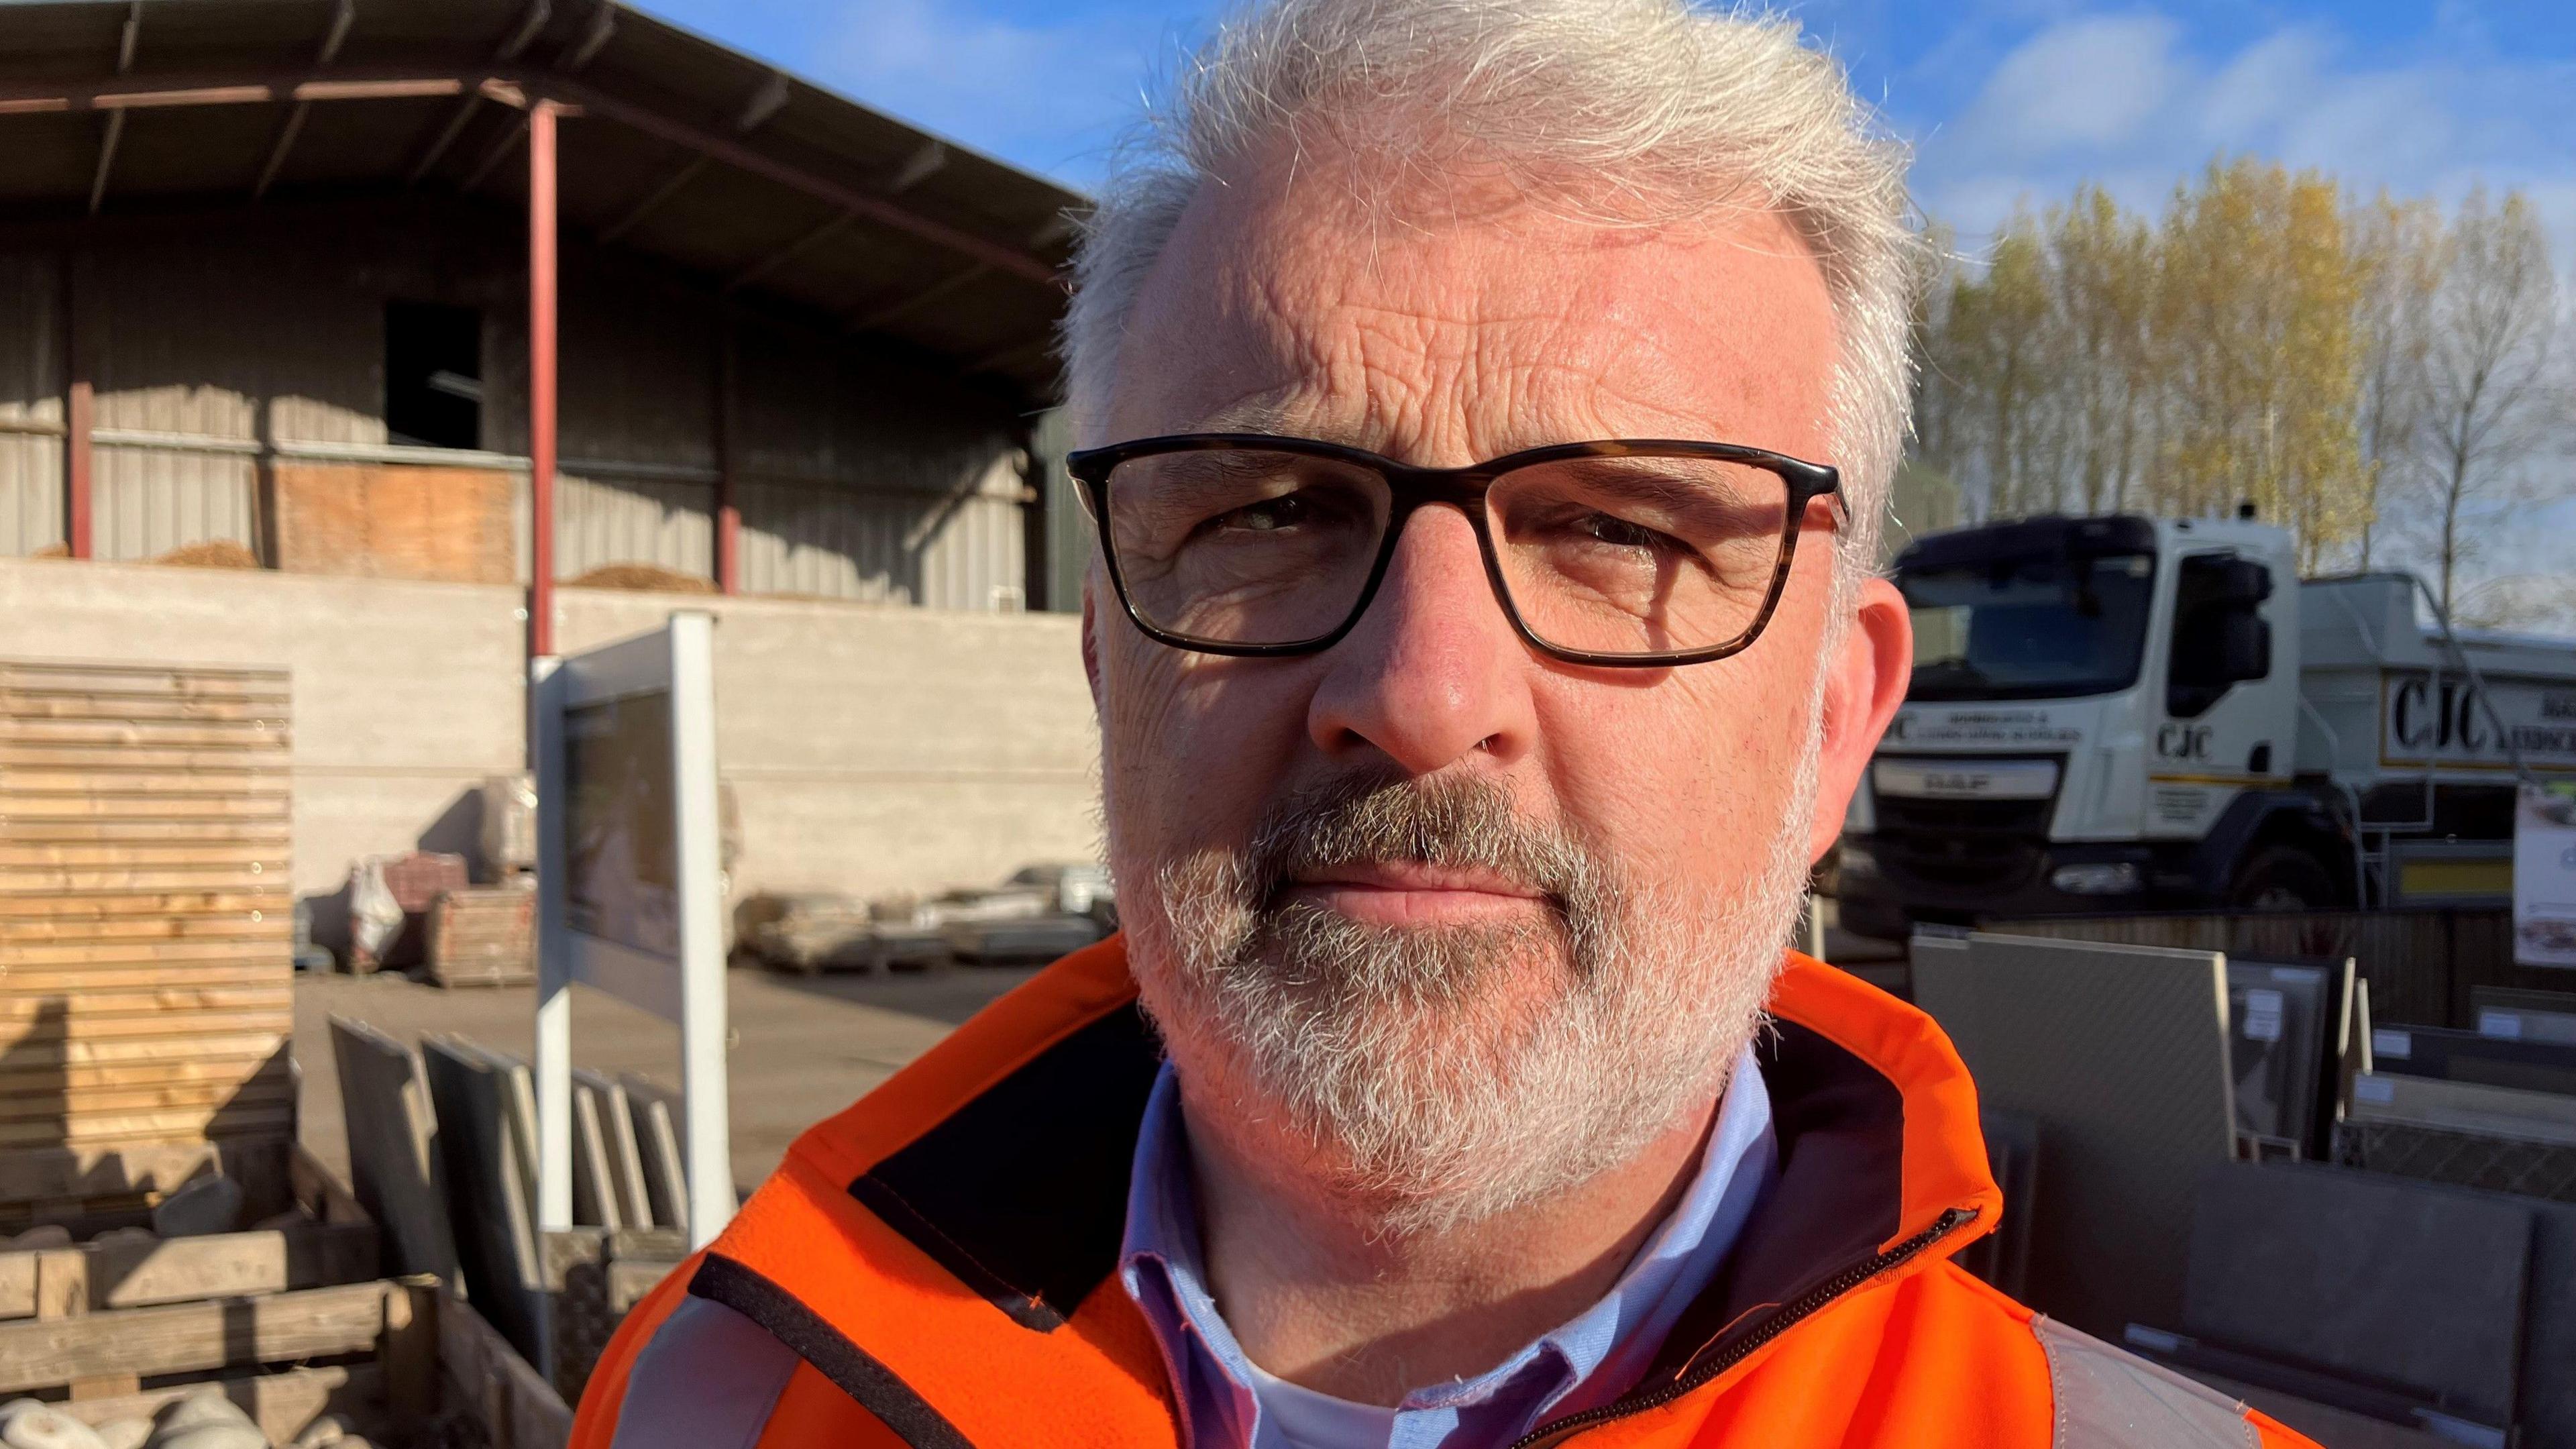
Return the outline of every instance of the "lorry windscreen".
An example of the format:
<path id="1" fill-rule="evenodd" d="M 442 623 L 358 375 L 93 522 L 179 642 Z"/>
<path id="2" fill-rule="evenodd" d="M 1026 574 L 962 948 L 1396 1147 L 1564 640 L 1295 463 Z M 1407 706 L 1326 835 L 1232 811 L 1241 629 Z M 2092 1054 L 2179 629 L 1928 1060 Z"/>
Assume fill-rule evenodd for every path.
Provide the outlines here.
<path id="1" fill-rule="evenodd" d="M 2152 600 L 2154 561 L 2151 553 L 2031 553 L 1929 568 L 1900 568 L 1896 581 L 1911 610 L 1916 661 L 1909 696 L 1918 701 L 2002 700 L 2085 696 L 2117 691 L 2134 684 L 2140 668 Z"/>

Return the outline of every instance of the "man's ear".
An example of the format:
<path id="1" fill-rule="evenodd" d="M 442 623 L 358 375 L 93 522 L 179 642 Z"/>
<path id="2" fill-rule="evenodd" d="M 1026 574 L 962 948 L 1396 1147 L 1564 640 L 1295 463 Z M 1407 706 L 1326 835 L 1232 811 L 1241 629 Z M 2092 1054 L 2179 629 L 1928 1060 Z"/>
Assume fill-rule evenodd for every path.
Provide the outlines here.
<path id="1" fill-rule="evenodd" d="M 1819 859 L 1836 844 L 1849 802 L 1888 723 L 1904 698 L 1912 666 L 1911 614 L 1892 583 L 1873 578 L 1861 587 L 1855 616 L 1847 622 L 1840 645 L 1827 664 L 1818 781 L 1808 859 Z"/>

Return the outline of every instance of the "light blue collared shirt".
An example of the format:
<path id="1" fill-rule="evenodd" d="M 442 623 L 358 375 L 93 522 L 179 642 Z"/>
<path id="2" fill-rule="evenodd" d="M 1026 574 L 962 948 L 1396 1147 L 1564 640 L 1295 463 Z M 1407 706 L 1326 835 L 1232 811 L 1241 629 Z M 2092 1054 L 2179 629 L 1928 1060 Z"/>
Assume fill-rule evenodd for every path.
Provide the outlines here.
<path id="1" fill-rule="evenodd" d="M 1222 1317 L 1206 1285 L 1199 1217 L 1176 1081 L 1165 1064 L 1147 1103 L 1133 1163 L 1120 1275 L 1157 1339 L 1179 1404 L 1185 1449 L 1500 1449 L 1543 1421 L 1606 1404 L 1638 1382 L 1683 1309 L 1706 1287 L 1778 1170 L 1769 1096 L 1750 1048 L 1739 1059 L 1692 1183 L 1670 1216 L 1647 1239 L 1602 1300 L 1478 1376 L 1415 1389 L 1394 1409 L 1339 1400 L 1277 1379 L 1249 1361 Z"/>

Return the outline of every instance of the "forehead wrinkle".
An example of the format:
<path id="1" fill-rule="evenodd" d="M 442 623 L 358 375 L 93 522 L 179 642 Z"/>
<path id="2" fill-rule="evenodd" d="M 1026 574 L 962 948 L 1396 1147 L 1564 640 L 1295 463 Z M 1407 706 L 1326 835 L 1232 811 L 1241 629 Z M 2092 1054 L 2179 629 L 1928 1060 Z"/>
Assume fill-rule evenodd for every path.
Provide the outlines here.
<path id="1" fill-rule="evenodd" d="M 1552 335 L 1524 347 L 1480 327 L 1450 331 L 1392 308 L 1344 308 L 1358 326 L 1304 329 L 1299 348 L 1311 362 L 1295 379 L 1238 397 L 1193 419 L 1187 430 L 1298 434 L 1399 454 L 1448 443 L 1468 445 L 1478 461 L 1535 446 L 1612 437 L 1701 436 L 1722 433 L 1707 408 L 1672 396 L 1671 369 L 1659 366 L 1645 379 L 1601 365 L 1598 346 L 1571 336 L 1558 343 L 1556 320 L 1539 315 L 1512 320 L 1548 325 Z"/>
<path id="2" fill-rule="evenodd" d="M 1816 411 L 1801 373 L 1765 345 L 1785 297 L 1770 286 L 1719 291 L 1691 283 L 1699 249 L 1711 243 L 1752 256 L 1794 255 L 1796 238 L 1766 233 L 1699 235 L 1687 228 L 1612 233 L 1509 218 L 1350 237 L 1299 207 L 1296 184 L 1259 196 L 1233 194 L 1209 220 L 1233 242 L 1217 251 L 1194 305 L 1163 319 L 1185 343 L 1215 341 L 1223 367 L 1166 376 L 1165 404 L 1229 430 L 1299 432 L 1440 464 L 1476 461 L 1523 447 L 1595 437 L 1694 436 L 1802 451 L 1798 416 Z M 1191 401 L 1230 380 L 1226 403 L 1212 408 Z M 1743 422 L 1779 413 L 1770 426 Z"/>
<path id="3" fill-rule="evenodd" d="M 1497 311 L 1477 304 L 1497 300 L 1473 285 L 1455 289 L 1449 308 L 1416 310 L 1391 304 L 1340 306 L 1318 330 L 1347 339 L 1327 349 L 1347 366 L 1329 368 L 1318 380 L 1335 413 L 1351 411 L 1343 402 L 1356 392 L 1372 445 L 1441 455 L 1446 462 L 1475 461 L 1534 446 L 1620 433 L 1606 419 L 1630 409 L 1602 405 L 1604 392 L 1617 401 L 1628 391 L 1615 383 L 1621 339 L 1605 337 L 1563 308 Z M 1673 409 L 1654 405 L 1652 416 L 1683 416 Z"/>

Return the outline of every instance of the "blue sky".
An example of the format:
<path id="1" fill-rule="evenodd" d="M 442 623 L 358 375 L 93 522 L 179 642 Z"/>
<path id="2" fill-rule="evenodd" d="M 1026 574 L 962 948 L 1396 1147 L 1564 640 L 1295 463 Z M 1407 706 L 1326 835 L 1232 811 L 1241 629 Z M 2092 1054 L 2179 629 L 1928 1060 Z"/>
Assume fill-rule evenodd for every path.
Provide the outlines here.
<path id="1" fill-rule="evenodd" d="M 2093 5 L 2074 0 L 1815 0 L 1785 7 L 1842 57 L 1859 88 L 1918 149 L 1917 192 L 1927 209 L 1972 237 L 1988 231 L 2023 197 L 2042 205 L 2084 178 L 2101 179 L 2131 204 L 2148 209 L 2215 152 L 2249 150 L 2332 171 L 2356 186 L 2454 198 L 2476 179 L 2528 188 L 2553 222 L 2564 252 L 2576 239 L 2576 7 L 2565 0 L 2438 0 L 2434 3 L 2278 3 L 2274 0 L 2166 0 L 2150 5 Z M 975 147 L 1082 187 L 1096 179 L 1142 91 L 1205 33 L 1222 5 L 1178 0 L 646 0 L 649 9 Z"/>

